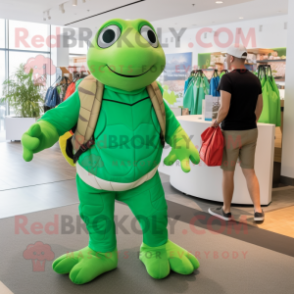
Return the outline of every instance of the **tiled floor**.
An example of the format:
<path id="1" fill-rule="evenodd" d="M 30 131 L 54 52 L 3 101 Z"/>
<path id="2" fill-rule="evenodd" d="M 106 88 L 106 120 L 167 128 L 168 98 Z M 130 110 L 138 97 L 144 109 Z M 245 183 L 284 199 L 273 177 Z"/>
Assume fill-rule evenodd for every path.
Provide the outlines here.
<path id="1" fill-rule="evenodd" d="M 0 143 L 0 162 L 1 166 L 0 173 L 0 199 L 1 203 L 0 210 L 0 218 L 4 218 L 13 215 L 28 213 L 78 203 L 78 199 L 75 182 L 75 169 L 67 164 L 62 155 L 57 145 L 34 156 L 34 159 L 30 162 L 25 162 L 22 158 L 22 148 L 19 142 Z"/>
<path id="2" fill-rule="evenodd" d="M 57 145 L 36 155 L 31 163 L 23 162 L 21 143 L 0 143 L 0 161 L 1 165 L 0 174 L 0 218 L 4 218 L 15 215 L 38 211 L 75 204 L 79 202 L 76 189 L 75 180 L 75 169 L 67 164 L 62 155 Z M 277 188 L 273 190 L 273 202 L 268 206 L 263 208 L 266 213 L 266 221 L 257 227 L 293 237 L 294 237 L 294 187 L 287 187 Z M 220 205 L 219 203 L 208 201 L 182 194 L 170 185 L 168 176 L 161 174 L 161 178 L 166 195 L 167 200 L 178 203 L 197 210 L 207 212 L 208 208 Z M 257 226 L 253 221 L 253 206 L 247 206 L 233 205 L 232 212 L 235 219 L 245 221 L 251 225 Z"/>
<path id="3" fill-rule="evenodd" d="M 187 229 L 192 227 L 190 221 L 196 214 L 204 215 L 208 208 L 220 204 L 185 195 L 174 189 L 169 183 L 169 177 L 161 173 L 161 178 L 169 205 L 169 222 L 174 224 L 178 214 L 182 215 L 182 220 L 177 220 L 171 238 L 189 251 L 197 250 L 201 254 L 200 261 L 201 267 L 194 275 L 180 276 L 173 273 L 169 278 L 159 281 L 148 278 L 144 266 L 138 262 L 138 252 L 142 239 L 141 234 L 134 233 L 131 223 L 124 224 L 131 234 L 119 234 L 119 249 L 127 252 L 129 258 L 119 259 L 119 268 L 111 273 L 102 276 L 93 282 L 83 286 L 83 293 L 97 293 L 97 288 L 101 292 L 114 293 L 118 292 L 125 293 L 230 293 L 271 294 L 278 293 L 293 294 L 293 283 L 294 255 L 293 251 L 294 225 L 294 187 L 274 188 L 272 204 L 264 208 L 267 220 L 261 225 L 253 225 L 252 220 L 253 207 L 234 205 L 232 211 L 236 219 L 246 215 L 249 223 L 256 227 L 249 226 L 248 235 L 235 233 L 225 234 L 214 233 L 205 222 L 194 224 L 205 232 L 201 235 L 193 234 Z M 33 161 L 29 163 L 23 161 L 20 143 L 0 143 L 0 219 L 1 253 L 0 280 L 14 293 L 30 294 L 35 293 L 81 293 L 81 288 L 71 283 L 66 275 L 58 276 L 52 269 L 51 262 L 47 261 L 45 274 L 32 270 L 32 262 L 23 258 L 23 252 L 28 245 L 34 243 L 38 240 L 50 245 L 56 257 L 67 252 L 82 248 L 87 245 L 88 235 L 83 230 L 69 234 L 60 232 L 54 236 L 44 232 L 40 234 L 15 234 L 15 219 L 8 216 L 28 214 L 29 224 L 39 222 L 46 224 L 54 219 L 55 215 L 61 216 L 66 215 L 76 217 L 78 213 L 78 199 L 75 182 L 75 170 L 66 163 L 59 150 L 58 145 L 36 155 Z M 119 220 L 130 214 L 129 208 L 116 202 L 116 213 Z M 240 257 L 224 259 L 223 253 L 237 253 Z M 241 257 L 246 251 L 246 259 Z M 215 258 L 215 253 L 219 254 L 219 258 Z"/>
<path id="4" fill-rule="evenodd" d="M 49 209 L 59 207 L 75 204 L 79 202 L 76 190 L 75 180 L 73 179 L 71 180 L 66 180 L 53 183 L 35 185 L 27 187 L 12 189 L 8 190 L 0 191 L 0 199 L 1 203 L 0 210 L 0 218 L 4 218 L 12 216 L 17 215 Z"/>
<path id="5" fill-rule="evenodd" d="M 258 227 L 267 230 L 290 237 L 294 238 L 294 206 L 289 207 L 269 212 L 266 215 L 266 220 L 267 221 L 262 224 L 257 224 Z"/>
<path id="6" fill-rule="evenodd" d="M 9 142 L 7 143 L 0 143 L 0 162 L 1 166 L 0 173 L 0 191 L 24 187 L 49 183 L 53 183 L 65 180 L 73 179 L 75 176 L 75 169 L 68 165 L 61 153 L 58 145 L 34 155 L 34 159 L 30 162 L 25 162 L 22 158 L 22 148 L 20 142 Z"/>
<path id="7" fill-rule="evenodd" d="M 253 206 L 232 205 L 232 212 L 234 219 L 248 224 L 254 226 L 294 238 L 294 187 L 290 186 L 273 189 L 272 200 L 271 204 L 263 207 L 265 214 L 265 222 L 261 224 L 256 224 L 253 219 Z M 177 190 L 172 187 L 169 183 L 169 177 L 165 175 L 161 174 L 161 177 L 166 195 L 166 199 L 173 202 L 193 208 L 199 211 L 207 212 L 209 207 L 215 207 L 220 206 L 220 203 L 205 200 L 182 194 Z"/>
<path id="8" fill-rule="evenodd" d="M 273 189 L 273 200 L 271 204 L 263 208 L 265 215 L 265 222 L 262 224 L 256 224 L 253 219 L 253 206 L 249 206 L 233 205 L 231 211 L 234 219 L 241 222 L 245 222 L 249 225 L 256 226 L 260 228 L 274 232 L 294 238 L 294 187 L 290 186 L 286 187 Z M 220 203 L 208 201 L 182 194 L 171 186 L 168 181 L 168 177 L 160 175 L 167 182 L 163 183 L 166 194 L 166 199 L 195 209 L 199 211 L 207 212 L 209 207 L 215 207 L 220 206 Z"/>
<path id="9" fill-rule="evenodd" d="M 190 275 L 182 275 L 172 272 L 169 277 L 161 280 L 153 279 L 149 277 L 144 266 L 138 259 L 140 247 L 142 243 L 142 234 L 135 229 L 133 216 L 128 206 L 116 202 L 116 218 L 121 223 L 117 230 L 118 264 L 117 269 L 103 275 L 92 282 L 84 285 L 75 285 L 69 279 L 68 275 L 59 275 L 52 270 L 52 257 L 43 263 L 45 272 L 38 272 L 34 269 L 34 265 L 38 264 L 38 259 L 30 260 L 24 258 L 24 252 L 38 241 L 50 248 L 55 259 L 63 254 L 83 248 L 88 244 L 89 234 L 74 222 L 70 225 L 72 229 L 62 231 L 62 217 L 65 216 L 69 219 L 78 220 L 78 205 L 72 205 L 24 215 L 28 219 L 27 233 L 21 232 L 15 233 L 15 218 L 0 219 L 0 256 L 1 260 L 0 273 L 0 280 L 15 294 L 53 294 L 109 293 L 148 294 L 152 293 L 169 294 L 198 294 L 293 294 L 294 284 L 294 239 L 273 233 L 257 228 L 249 228 L 248 234 L 236 232 L 217 234 L 210 230 L 206 222 L 200 221 L 196 222 L 194 228 L 201 230 L 201 234 L 193 233 L 190 222 L 194 215 L 193 209 L 174 203 L 169 202 L 170 211 L 169 216 L 169 231 L 171 240 L 195 255 L 200 261 L 200 268 Z M 49 234 L 43 228 L 37 236 L 29 226 L 38 223 L 45 225 L 54 221 L 57 215 L 57 230 L 56 234 Z M 203 216 L 208 214 L 198 213 Z"/>

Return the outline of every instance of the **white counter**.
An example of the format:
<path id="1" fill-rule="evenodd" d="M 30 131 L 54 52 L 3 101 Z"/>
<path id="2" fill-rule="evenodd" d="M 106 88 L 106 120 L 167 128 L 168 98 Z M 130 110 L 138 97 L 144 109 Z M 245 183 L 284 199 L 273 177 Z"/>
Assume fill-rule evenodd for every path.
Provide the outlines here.
<path id="1" fill-rule="evenodd" d="M 170 184 L 178 190 L 189 195 L 213 201 L 223 202 L 222 193 L 222 171 L 220 167 L 208 167 L 202 162 L 198 165 L 193 165 L 190 160 L 191 169 L 190 173 L 184 173 L 181 169 L 179 160 L 172 166 L 168 167 L 163 164 L 163 160 L 169 153 L 171 149 L 168 145 L 164 149 L 161 164 L 160 162 L 159 171 L 170 176 Z M 261 205 L 267 205 L 271 202 L 272 196 L 273 167 L 274 161 L 274 143 L 275 125 L 259 123 L 258 128 L 259 133 L 256 152 L 255 165 L 256 173 L 260 183 L 261 195 Z M 202 121 L 201 116 L 181 116 L 177 117 L 183 128 L 187 133 L 198 150 L 201 148 L 201 135 L 204 130 L 210 126 L 211 122 Z M 239 204 L 252 204 L 252 202 L 247 189 L 246 182 L 239 164 L 237 163 L 235 175 L 235 191 L 233 197 L 232 203 Z"/>

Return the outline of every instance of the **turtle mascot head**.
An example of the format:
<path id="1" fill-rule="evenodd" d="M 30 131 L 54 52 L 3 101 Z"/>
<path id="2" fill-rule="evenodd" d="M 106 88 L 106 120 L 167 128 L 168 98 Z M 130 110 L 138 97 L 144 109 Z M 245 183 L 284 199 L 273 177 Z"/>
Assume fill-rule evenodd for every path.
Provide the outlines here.
<path id="1" fill-rule="evenodd" d="M 154 28 L 148 21 L 140 19 L 129 21 L 118 19 L 112 19 L 101 26 L 94 38 L 88 51 L 87 58 L 88 67 L 92 75 L 103 84 L 126 91 L 133 91 L 145 87 L 155 81 L 162 72 L 165 66 L 165 54 L 160 44 Z"/>

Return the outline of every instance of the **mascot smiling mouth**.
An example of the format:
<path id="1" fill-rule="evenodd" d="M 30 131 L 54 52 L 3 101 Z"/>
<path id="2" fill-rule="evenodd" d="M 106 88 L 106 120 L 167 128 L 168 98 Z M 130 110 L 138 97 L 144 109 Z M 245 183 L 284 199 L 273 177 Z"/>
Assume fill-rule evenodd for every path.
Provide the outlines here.
<path id="1" fill-rule="evenodd" d="M 124 77 L 133 78 L 142 76 L 148 72 L 150 71 L 153 66 L 152 66 L 145 72 L 141 74 L 137 75 L 127 75 L 121 74 L 113 70 L 107 65 L 107 66 L 109 70 L 117 75 Z"/>

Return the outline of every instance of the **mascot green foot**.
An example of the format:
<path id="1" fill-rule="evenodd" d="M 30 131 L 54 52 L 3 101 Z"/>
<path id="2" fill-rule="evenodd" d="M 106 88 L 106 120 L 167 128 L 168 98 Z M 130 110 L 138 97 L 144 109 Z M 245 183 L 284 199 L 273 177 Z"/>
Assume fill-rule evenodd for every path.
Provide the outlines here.
<path id="1" fill-rule="evenodd" d="M 191 253 L 172 242 L 169 239 L 166 244 L 156 247 L 151 247 L 143 243 L 140 249 L 140 259 L 144 264 L 149 275 L 153 278 L 158 279 L 162 279 L 168 276 L 171 270 L 177 273 L 184 275 L 188 275 L 193 273 L 200 265 L 198 260 Z"/>
<path id="2" fill-rule="evenodd" d="M 54 271 L 60 274 L 68 274 L 71 281 L 76 284 L 84 284 L 91 281 L 100 275 L 104 273 L 112 270 L 117 267 L 118 260 L 117 249 L 111 252 L 103 253 L 94 251 L 88 247 L 85 247 L 84 249 L 74 252 L 65 254 L 61 256 L 54 261 L 52 266 Z"/>

